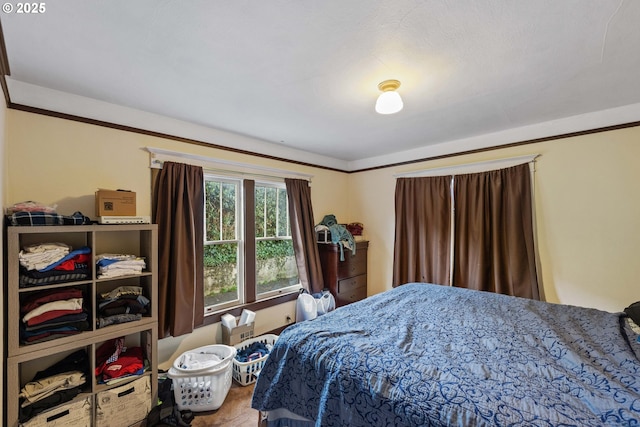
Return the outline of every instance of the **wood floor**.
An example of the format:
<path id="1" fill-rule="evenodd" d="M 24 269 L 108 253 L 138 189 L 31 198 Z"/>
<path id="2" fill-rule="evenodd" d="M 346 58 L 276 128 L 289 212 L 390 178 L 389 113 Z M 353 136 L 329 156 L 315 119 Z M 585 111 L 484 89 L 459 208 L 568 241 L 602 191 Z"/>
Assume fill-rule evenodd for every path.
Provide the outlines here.
<path id="1" fill-rule="evenodd" d="M 195 416 L 191 424 L 192 427 L 258 427 L 259 412 L 251 408 L 251 398 L 253 391 L 254 385 L 242 386 L 233 381 L 230 389 L 221 407 L 217 411 L 203 412 L 194 412 Z"/>

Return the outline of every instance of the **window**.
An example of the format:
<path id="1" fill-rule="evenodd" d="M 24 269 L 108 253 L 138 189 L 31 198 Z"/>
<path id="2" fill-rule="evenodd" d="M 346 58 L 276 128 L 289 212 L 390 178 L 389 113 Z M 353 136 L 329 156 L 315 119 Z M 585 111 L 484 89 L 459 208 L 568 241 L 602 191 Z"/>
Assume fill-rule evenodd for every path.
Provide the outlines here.
<path id="1" fill-rule="evenodd" d="M 205 175 L 205 214 L 204 275 L 205 313 L 211 313 L 289 292 L 294 292 L 300 289 L 299 281 L 291 237 L 286 189 L 283 183 L 256 181 Z"/>
<path id="2" fill-rule="evenodd" d="M 472 173 L 399 178 L 396 184 L 396 237 L 394 249 L 393 287 L 410 282 L 427 282 L 506 294 L 535 299 L 541 299 L 537 275 L 532 194 L 531 163 L 527 162 L 504 168 Z"/>
<path id="3" fill-rule="evenodd" d="M 204 276 L 205 312 L 210 312 L 213 307 L 218 306 L 222 308 L 241 303 L 243 299 L 243 289 L 241 279 L 243 275 L 243 254 L 241 237 L 243 233 L 241 215 L 240 181 L 205 176 L 205 209 Z"/>
<path id="4" fill-rule="evenodd" d="M 299 285 L 299 279 L 292 241 L 288 210 L 287 196 L 285 187 L 271 184 L 257 184 L 255 188 L 255 227 L 256 249 L 256 278 L 258 299 L 278 294 L 289 287 Z"/>

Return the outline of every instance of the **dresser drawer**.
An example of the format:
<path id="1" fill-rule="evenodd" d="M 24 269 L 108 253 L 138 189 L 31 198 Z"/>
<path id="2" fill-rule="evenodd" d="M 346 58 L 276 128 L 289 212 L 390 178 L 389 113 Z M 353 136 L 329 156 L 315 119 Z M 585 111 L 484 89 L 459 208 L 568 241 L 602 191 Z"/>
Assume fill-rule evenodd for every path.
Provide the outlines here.
<path id="1" fill-rule="evenodd" d="M 340 280 L 338 283 L 338 291 L 336 297 L 336 302 L 338 306 L 345 305 L 363 299 L 367 297 L 367 274 L 363 274 L 351 278 Z"/>
<path id="2" fill-rule="evenodd" d="M 339 261 L 338 266 L 338 278 L 347 278 L 367 273 L 367 263 L 366 250 L 361 253 L 356 252 L 355 256 L 351 255 L 351 251 L 345 249 L 344 255 L 345 259 L 344 261 Z"/>
<path id="3" fill-rule="evenodd" d="M 318 248 L 322 270 L 325 288 L 329 289 L 336 300 L 336 306 L 343 306 L 356 301 L 366 298 L 367 294 L 367 263 L 368 241 L 360 241 L 356 243 L 356 253 L 354 256 L 351 250 L 343 248 L 344 261 L 340 261 L 340 245 L 336 244 L 325 244 L 319 243 Z"/>

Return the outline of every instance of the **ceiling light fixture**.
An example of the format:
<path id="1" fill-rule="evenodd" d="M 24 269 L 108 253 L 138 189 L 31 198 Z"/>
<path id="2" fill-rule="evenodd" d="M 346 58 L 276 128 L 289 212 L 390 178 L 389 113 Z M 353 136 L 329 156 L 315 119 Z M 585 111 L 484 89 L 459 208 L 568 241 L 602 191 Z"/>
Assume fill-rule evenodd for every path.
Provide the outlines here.
<path id="1" fill-rule="evenodd" d="M 377 99 L 375 109 L 378 114 L 391 114 L 399 112 L 403 107 L 403 102 L 398 92 L 396 92 L 401 83 L 397 80 L 385 80 L 378 85 L 379 90 L 383 92 Z"/>

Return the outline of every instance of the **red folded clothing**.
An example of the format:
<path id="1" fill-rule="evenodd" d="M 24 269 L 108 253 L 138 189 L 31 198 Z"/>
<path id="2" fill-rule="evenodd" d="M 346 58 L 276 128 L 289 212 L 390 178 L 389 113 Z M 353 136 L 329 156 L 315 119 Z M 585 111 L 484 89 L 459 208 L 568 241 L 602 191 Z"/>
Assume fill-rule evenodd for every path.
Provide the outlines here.
<path id="1" fill-rule="evenodd" d="M 142 347 L 131 347 L 121 353 L 117 360 L 111 363 L 107 363 L 102 370 L 102 374 L 103 380 L 118 378 L 127 375 L 133 374 L 144 368 L 144 361 Z"/>
<path id="2" fill-rule="evenodd" d="M 53 269 L 57 270 L 72 271 L 77 268 L 77 264 L 88 264 L 91 260 L 91 254 L 79 254 L 69 259 L 62 262 Z"/>

